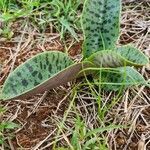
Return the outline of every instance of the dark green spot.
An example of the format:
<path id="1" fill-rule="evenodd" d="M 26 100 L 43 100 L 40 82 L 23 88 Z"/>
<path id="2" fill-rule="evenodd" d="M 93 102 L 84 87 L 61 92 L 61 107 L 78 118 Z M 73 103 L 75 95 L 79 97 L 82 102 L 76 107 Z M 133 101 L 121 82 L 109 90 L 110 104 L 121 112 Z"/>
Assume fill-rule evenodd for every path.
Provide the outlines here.
<path id="1" fill-rule="evenodd" d="M 110 41 L 110 37 L 106 37 L 106 40 L 109 41 Z"/>
<path id="2" fill-rule="evenodd" d="M 97 37 L 98 35 L 96 32 L 93 36 Z"/>
<path id="3" fill-rule="evenodd" d="M 107 11 L 105 10 L 103 10 L 104 15 Z"/>
<path id="4" fill-rule="evenodd" d="M 56 56 L 52 55 L 52 61 L 54 61 L 55 57 Z"/>
<path id="5" fill-rule="evenodd" d="M 46 69 L 47 65 L 45 63 L 44 66 L 44 71 Z"/>
<path id="6" fill-rule="evenodd" d="M 49 72 L 51 72 L 52 68 L 51 64 L 50 63 L 48 68 Z"/>
<path id="7" fill-rule="evenodd" d="M 115 8 L 115 5 L 112 5 L 110 6 L 112 10 L 113 9 Z"/>
<path id="8" fill-rule="evenodd" d="M 25 86 L 29 85 L 28 84 L 27 80 L 25 79 L 22 80 L 22 85 Z"/>
<path id="9" fill-rule="evenodd" d="M 92 20 L 91 23 L 91 24 L 95 24 L 96 22 Z"/>
<path id="10" fill-rule="evenodd" d="M 33 78 L 34 77 L 37 75 L 38 71 L 34 71 L 32 74 Z"/>
<path id="11" fill-rule="evenodd" d="M 48 53 L 46 56 L 46 65 L 49 65 Z"/>
<path id="12" fill-rule="evenodd" d="M 36 86 L 40 84 L 39 82 L 35 81 L 34 84 L 34 86 Z"/>
<path id="13" fill-rule="evenodd" d="M 13 86 L 12 89 L 12 90 L 15 95 L 17 95 L 17 91 L 16 90 Z"/>
<path id="14" fill-rule="evenodd" d="M 111 23 L 111 19 L 108 19 L 108 22 Z"/>
<path id="15" fill-rule="evenodd" d="M 98 19 L 99 15 L 100 14 L 95 13 L 95 15 L 94 13 L 95 17 L 97 17 Z"/>
<path id="16" fill-rule="evenodd" d="M 86 29 L 87 31 L 90 30 L 90 27 L 86 27 L 85 31 Z"/>
<path id="17" fill-rule="evenodd" d="M 99 3 L 97 4 L 102 5 L 102 2 L 100 1 L 97 2 Z"/>
<path id="18" fill-rule="evenodd" d="M 42 62 L 40 62 L 40 67 L 42 70 L 43 67 Z"/>
<path id="19" fill-rule="evenodd" d="M 21 77 L 21 72 L 17 72 L 17 76 L 20 77 Z"/>
<path id="20" fill-rule="evenodd" d="M 59 60 L 59 54 L 56 61 L 56 66 L 58 64 Z"/>
<path id="21" fill-rule="evenodd" d="M 93 1 L 93 4 L 96 5 L 97 5 L 96 1 Z"/>
<path id="22" fill-rule="evenodd" d="M 106 29 L 102 30 L 105 32 L 103 33 L 108 33 L 110 32 Z"/>
<path id="23" fill-rule="evenodd" d="M 36 64 L 38 62 L 37 59 L 38 58 L 34 58 L 33 60 Z"/>
<path id="24" fill-rule="evenodd" d="M 8 79 L 12 82 L 14 82 L 14 79 L 11 77 Z"/>
<path id="25" fill-rule="evenodd" d="M 41 73 L 39 73 L 38 76 L 38 77 L 41 81 L 43 78 Z"/>

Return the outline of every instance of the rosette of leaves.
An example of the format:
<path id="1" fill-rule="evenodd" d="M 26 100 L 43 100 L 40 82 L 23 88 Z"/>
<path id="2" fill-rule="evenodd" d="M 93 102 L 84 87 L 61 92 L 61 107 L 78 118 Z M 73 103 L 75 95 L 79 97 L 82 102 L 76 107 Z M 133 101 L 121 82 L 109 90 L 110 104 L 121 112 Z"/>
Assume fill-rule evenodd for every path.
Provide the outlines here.
<path id="1" fill-rule="evenodd" d="M 120 24 L 120 20 L 121 2 L 120 0 L 86 0 L 84 6 L 82 17 L 82 25 L 84 34 L 83 53 L 84 58 L 81 63 L 76 63 L 69 58 L 65 53 L 54 51 L 44 52 L 35 56 L 24 63 L 18 67 L 12 72 L 10 73 L 3 86 L 1 94 L 1 99 L 6 100 L 28 97 L 40 92 L 51 89 L 68 82 L 79 76 L 84 75 L 78 73 L 84 70 L 88 70 L 88 68 L 101 68 L 101 81 L 104 83 L 109 83 L 109 87 L 105 84 L 104 88 L 110 90 L 118 90 L 123 82 L 126 86 L 124 87 L 140 84 L 146 84 L 146 82 L 142 76 L 131 66 L 141 67 L 149 62 L 148 58 L 141 52 L 136 48 L 130 45 L 121 47 L 116 47 L 116 43 L 118 39 L 120 30 L 119 28 Z M 90 71 L 87 71 L 83 74 L 94 73 Z M 113 87 L 115 82 L 115 88 Z M 98 70 L 97 74 L 100 72 Z M 100 82 L 97 83 L 101 84 Z"/>

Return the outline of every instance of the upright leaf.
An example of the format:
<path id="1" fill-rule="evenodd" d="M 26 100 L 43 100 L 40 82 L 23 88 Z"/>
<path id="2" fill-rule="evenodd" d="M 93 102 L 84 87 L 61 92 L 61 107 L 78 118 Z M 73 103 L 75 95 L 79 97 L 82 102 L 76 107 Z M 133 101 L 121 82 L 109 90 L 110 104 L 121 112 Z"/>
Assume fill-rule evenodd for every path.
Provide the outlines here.
<path id="1" fill-rule="evenodd" d="M 84 41 L 83 45 L 84 55 L 85 58 L 89 56 L 95 52 L 106 49 L 112 49 L 115 45 L 119 35 L 119 29 L 120 23 L 119 25 L 120 17 L 121 1 L 119 0 L 86 0 L 83 11 L 82 22 L 83 29 L 84 33 Z"/>

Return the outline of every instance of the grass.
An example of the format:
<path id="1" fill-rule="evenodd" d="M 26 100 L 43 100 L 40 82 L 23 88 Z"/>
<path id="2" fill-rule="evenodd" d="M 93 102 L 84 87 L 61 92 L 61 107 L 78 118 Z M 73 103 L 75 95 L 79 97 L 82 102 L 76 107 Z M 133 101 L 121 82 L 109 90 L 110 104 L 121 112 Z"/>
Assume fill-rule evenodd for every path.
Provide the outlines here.
<path id="1" fill-rule="evenodd" d="M 60 87 L 27 100 L 17 100 L 10 102 L 0 102 L 2 108 L 3 114 L 1 115 L 0 134 L 2 145 L 0 148 L 12 148 L 16 149 L 16 145 L 20 148 L 25 149 L 42 150 L 55 148 L 53 150 L 90 150 L 125 149 L 123 150 L 143 148 L 139 150 L 144 150 L 144 147 L 149 148 L 149 123 L 149 110 L 150 106 L 149 91 L 144 86 L 140 87 L 130 88 L 125 91 L 120 90 L 120 93 L 110 92 L 104 92 L 101 88 L 101 86 L 97 86 L 95 82 L 101 82 L 101 80 L 93 82 L 87 77 L 84 82 L 78 81 L 74 84 L 69 84 L 64 87 Z M 2 27 L 0 33 L 7 39 L 0 38 L 0 53 L 5 52 L 3 56 L 5 59 L 3 62 L 1 77 L 1 85 L 8 75 L 10 70 L 34 55 L 42 51 L 52 49 L 59 50 L 65 48 L 69 52 L 72 47 L 77 41 L 82 39 L 80 34 L 81 30 L 80 21 L 80 15 L 82 8 L 83 1 L 65 0 L 45 0 L 41 1 L 23 0 L 19 1 L 15 0 L 0 0 L 0 23 Z M 123 6 L 121 35 L 119 43 L 124 44 L 132 42 L 143 51 L 149 55 L 149 47 L 150 37 L 146 29 L 148 25 L 147 19 L 150 14 L 148 9 L 150 5 L 149 2 L 142 2 L 138 3 L 127 3 Z M 148 66 L 139 70 L 148 81 L 149 75 Z M 16 128 L 10 121 L 17 122 L 21 127 Z M 78 60 L 78 57 L 74 56 L 73 58 Z M 8 111 L 3 111 L 4 107 Z M 10 138 L 13 133 L 14 138 Z M 67 43 L 65 46 L 61 43 Z M 17 24 L 17 28 L 13 26 Z"/>
<path id="2" fill-rule="evenodd" d="M 79 98 L 85 91 L 83 87 L 81 88 L 80 84 L 73 89 L 72 90 L 71 102 L 69 104 L 68 108 L 61 119 L 62 120 L 56 120 L 57 116 L 54 116 L 53 120 L 55 121 L 58 128 L 58 130 L 55 137 L 53 141 L 42 148 L 43 149 L 44 149 L 52 145 L 54 150 L 57 149 L 62 150 L 60 149 L 77 150 L 100 149 L 104 150 L 108 150 L 108 145 L 106 137 L 103 135 L 107 133 L 105 132 L 110 132 L 115 129 L 123 128 L 123 126 L 121 125 L 114 125 L 110 122 L 106 123 L 105 118 L 100 117 L 107 114 L 104 115 L 103 108 L 100 112 L 98 103 L 100 95 L 100 94 L 97 93 L 95 87 L 88 82 L 86 88 L 90 87 L 88 88 L 91 89 L 85 93 L 88 94 L 88 98 L 94 99 L 93 100 L 92 104 L 88 105 L 79 106 L 80 104 L 78 106 L 78 101 L 83 101 L 85 104 L 84 100 L 83 100 Z M 103 102 L 101 102 L 105 111 L 105 113 L 109 111 L 107 107 L 111 108 L 111 104 L 115 102 L 113 100 L 112 103 L 103 105 Z M 90 117 L 92 117 L 92 110 L 96 113 L 93 117 L 91 121 L 94 119 L 95 120 L 93 123 L 87 120 Z M 87 109 L 87 111 L 89 111 L 90 106 L 91 108 L 90 112 L 81 112 L 85 110 L 82 109 Z M 64 146 L 60 146 L 62 141 L 63 143 L 62 145 Z M 61 136 L 64 140 L 64 141 L 60 138 Z M 69 123 L 70 121 L 70 125 L 68 125 Z"/>
<path id="3" fill-rule="evenodd" d="M 59 133 L 60 134 L 61 133 L 65 140 L 68 146 L 68 149 L 75 150 L 80 150 L 97 149 L 108 150 L 107 139 L 102 135 L 104 134 L 115 129 L 123 128 L 123 126 L 119 125 L 114 125 L 110 122 L 106 123 L 105 120 L 106 112 L 108 112 L 112 107 L 112 103 L 116 102 L 117 98 L 108 104 L 104 104 L 101 100 L 106 98 L 99 93 L 96 92 L 98 91 L 102 91 L 94 88 L 96 87 L 87 80 L 89 79 L 86 79 L 87 83 L 86 89 L 87 88 L 90 90 L 85 93 L 89 96 L 87 97 L 93 99 L 95 105 L 96 104 L 93 109 L 91 107 L 91 111 L 95 111 L 96 114 L 90 119 L 95 119 L 95 121 L 92 125 L 90 122 L 89 124 L 87 119 L 89 119 L 87 115 L 89 115 L 92 117 L 90 113 L 92 113 L 91 112 L 82 115 L 83 107 L 85 107 L 88 111 L 89 109 L 86 105 L 81 107 L 77 107 L 77 105 L 75 101 L 75 98 L 77 102 L 78 101 L 80 96 L 82 96 L 81 92 L 85 92 L 83 87 L 79 85 L 75 87 L 74 95 L 73 96 L 72 101 L 69 106 L 69 107 L 64 116 L 63 121 L 57 123 L 59 127 L 59 130 L 57 135 L 56 140 Z M 72 115 L 70 114 L 74 115 L 72 117 L 73 124 L 73 128 L 70 128 L 65 126 L 65 122 L 69 120 L 71 117 L 67 115 Z M 68 139 L 66 135 L 64 134 L 64 130 L 68 131 L 69 129 L 71 137 Z M 55 149 L 55 143 L 53 149 Z"/>
<path id="4" fill-rule="evenodd" d="M 0 127 L 0 144 L 4 144 L 7 139 L 13 136 L 11 133 L 11 130 L 15 129 L 19 127 L 18 125 L 14 123 L 9 121 L 5 121 L 1 119 L 2 118 L 2 115 L 7 111 L 2 107 L 0 107 L 0 121 L 1 120 Z M 8 134 L 5 135 L 4 132 L 6 132 L 6 130 Z"/>
<path id="5" fill-rule="evenodd" d="M 17 19 L 23 18 L 26 20 L 28 20 L 36 26 L 38 27 L 41 32 L 45 31 L 47 26 L 50 25 L 54 27 L 53 31 L 54 29 L 55 31 L 60 33 L 61 38 L 64 38 L 65 33 L 68 33 L 78 41 L 78 37 L 77 32 L 79 32 L 81 28 L 80 27 L 80 16 L 81 8 L 83 4 L 83 1 L 65 0 L 50 0 L 52 1 L 44 0 L 45 1 L 37 0 L 38 1 L 30 0 L 23 0 L 19 1 L 15 0 L 1 0 L 0 3 L 0 8 L 1 16 L 0 18 L 3 24 L 3 28 L 1 32 L 2 34 L 8 38 L 11 38 L 12 34 L 9 29 L 11 25 L 10 24 L 14 21 L 19 20 Z"/>

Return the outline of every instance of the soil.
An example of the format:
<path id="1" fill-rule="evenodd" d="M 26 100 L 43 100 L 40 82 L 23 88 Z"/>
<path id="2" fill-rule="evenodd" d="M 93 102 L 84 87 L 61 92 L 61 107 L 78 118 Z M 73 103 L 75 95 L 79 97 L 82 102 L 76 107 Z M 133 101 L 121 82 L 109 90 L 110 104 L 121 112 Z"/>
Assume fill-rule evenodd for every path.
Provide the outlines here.
<path id="1" fill-rule="evenodd" d="M 35 145 L 41 141 L 55 129 L 56 124 L 50 119 L 51 117 L 57 109 L 57 107 L 59 103 L 62 99 L 66 93 L 68 91 L 58 90 L 57 89 L 57 93 L 53 91 L 49 91 L 46 97 L 40 104 L 40 106 L 36 107 L 33 110 L 32 102 L 28 104 L 28 100 L 26 100 L 22 103 L 24 104 L 12 102 L 13 103 L 9 105 L 20 107 L 20 111 L 19 111 L 16 119 L 16 122 L 22 125 L 22 129 L 16 133 L 15 138 L 16 139 L 12 139 L 12 142 L 16 150 L 18 147 L 29 148 L 34 147 Z M 66 108 L 67 108 L 68 100 L 66 99 L 61 105 L 61 109 L 58 110 L 58 115 L 62 116 Z M 41 98 L 37 97 L 33 97 L 35 98 L 33 99 L 38 101 Z M 17 109 L 15 108 L 12 109 L 15 110 Z M 33 103 L 35 103 L 34 100 Z M 11 113 L 15 113 L 15 111 L 14 112 Z"/>

